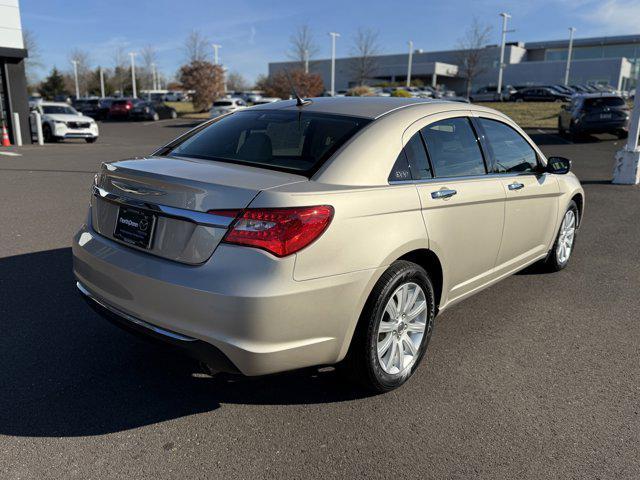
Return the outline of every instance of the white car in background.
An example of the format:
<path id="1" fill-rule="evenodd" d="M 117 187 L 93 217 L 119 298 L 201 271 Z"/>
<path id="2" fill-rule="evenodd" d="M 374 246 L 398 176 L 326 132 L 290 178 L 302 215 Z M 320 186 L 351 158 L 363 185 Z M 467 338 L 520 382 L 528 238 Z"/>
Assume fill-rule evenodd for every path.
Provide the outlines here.
<path id="1" fill-rule="evenodd" d="M 232 97 L 230 98 L 226 98 L 214 101 L 210 110 L 210 118 L 216 118 L 223 115 L 247 108 L 247 105 L 243 99 L 237 98 Z"/>
<path id="2" fill-rule="evenodd" d="M 72 138 L 79 138 L 83 139 L 88 143 L 93 143 L 99 138 L 99 131 L 98 126 L 94 119 L 82 114 L 66 103 L 62 102 L 41 102 L 36 105 L 34 109 L 40 113 L 42 117 L 42 129 L 45 142 L 52 142 Z"/>

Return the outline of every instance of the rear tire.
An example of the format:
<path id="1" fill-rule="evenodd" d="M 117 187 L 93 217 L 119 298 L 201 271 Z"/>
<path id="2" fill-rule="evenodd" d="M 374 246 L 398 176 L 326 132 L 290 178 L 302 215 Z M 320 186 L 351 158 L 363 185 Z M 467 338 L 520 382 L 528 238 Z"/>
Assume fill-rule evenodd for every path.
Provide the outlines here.
<path id="1" fill-rule="evenodd" d="M 383 274 L 374 287 L 364 307 L 345 363 L 354 379 L 367 389 L 376 392 L 386 392 L 397 388 L 407 381 L 416 370 L 426 351 L 432 333 L 435 314 L 434 289 L 428 273 L 419 265 L 406 261 L 395 261 Z"/>
<path id="2" fill-rule="evenodd" d="M 543 269 L 549 272 L 556 272 L 562 270 L 567 266 L 574 248 L 577 234 L 577 229 L 580 222 L 579 215 L 579 211 L 576 203 L 572 200 L 569 204 L 562 221 L 553 246 L 547 257 L 543 262 Z"/>

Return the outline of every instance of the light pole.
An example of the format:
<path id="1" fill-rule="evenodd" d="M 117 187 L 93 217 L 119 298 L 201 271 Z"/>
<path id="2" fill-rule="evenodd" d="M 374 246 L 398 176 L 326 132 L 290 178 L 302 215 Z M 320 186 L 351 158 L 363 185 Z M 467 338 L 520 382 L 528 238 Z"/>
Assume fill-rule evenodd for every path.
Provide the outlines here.
<path id="1" fill-rule="evenodd" d="M 104 71 L 102 67 L 101 66 L 99 70 L 100 74 L 100 80 L 101 94 L 101 98 L 104 98 L 105 96 L 105 92 L 104 75 Z"/>
<path id="2" fill-rule="evenodd" d="M 503 78 L 504 60 L 504 56 L 506 40 L 507 28 L 507 20 L 512 17 L 507 13 L 503 12 L 499 14 L 502 18 L 502 36 L 500 52 L 499 69 L 498 79 L 497 92 L 498 96 L 501 96 Z"/>
<path id="3" fill-rule="evenodd" d="M 309 72 L 309 51 L 310 50 L 306 49 L 304 51 L 304 68 L 305 74 L 308 74 Z"/>
<path id="4" fill-rule="evenodd" d="M 570 68 L 572 54 L 573 44 L 573 36 L 576 29 L 574 27 L 570 27 L 569 30 L 570 34 L 569 39 L 569 43 L 567 55 L 567 59 L 566 68 L 565 72 L 564 85 L 567 86 L 569 82 Z"/>
<path id="5" fill-rule="evenodd" d="M 74 71 L 75 87 L 76 99 L 80 98 L 79 90 L 78 73 L 78 67 L 77 69 L 78 61 L 76 60 L 71 60 L 71 62 L 74 66 Z"/>
<path id="6" fill-rule="evenodd" d="M 221 47 L 221 45 L 217 44 L 212 44 L 212 45 L 214 52 L 214 64 L 217 65 L 219 64 L 219 57 L 218 52 Z"/>
<path id="7" fill-rule="evenodd" d="M 329 34 L 332 38 L 332 46 L 331 69 L 331 96 L 335 96 L 335 68 L 336 46 L 336 38 L 341 36 L 340 34 L 335 32 L 330 32 Z"/>
<path id="8" fill-rule="evenodd" d="M 409 87 L 411 83 L 412 60 L 413 52 L 413 41 L 410 40 L 408 43 L 409 47 L 409 54 L 408 58 L 407 75 L 406 86 Z"/>
<path id="9" fill-rule="evenodd" d="M 132 87 L 132 96 L 133 98 L 137 98 L 136 80 L 135 73 L 135 62 L 134 58 L 136 54 L 134 53 L 136 52 L 130 52 L 131 65 Z"/>
<path id="10" fill-rule="evenodd" d="M 158 89 L 157 85 L 156 74 L 156 65 L 155 63 L 151 63 L 152 83 L 152 88 L 154 91 Z"/>

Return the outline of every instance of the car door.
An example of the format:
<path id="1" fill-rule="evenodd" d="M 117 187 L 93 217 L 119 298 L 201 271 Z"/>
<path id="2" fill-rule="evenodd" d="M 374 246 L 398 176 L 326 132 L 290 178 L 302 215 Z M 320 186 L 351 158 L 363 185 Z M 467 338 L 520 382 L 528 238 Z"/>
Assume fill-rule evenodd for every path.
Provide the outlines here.
<path id="1" fill-rule="evenodd" d="M 497 261 L 497 269 L 502 272 L 513 270 L 545 255 L 550 247 L 554 234 L 558 206 L 559 188 L 557 178 L 553 175 L 542 171 L 540 159 L 541 154 L 517 127 L 508 123 L 504 118 L 496 115 L 482 113 L 477 116 L 475 122 L 482 136 L 482 141 L 490 159 L 490 171 L 495 177 L 500 179 L 506 196 L 503 237 Z"/>
<path id="2" fill-rule="evenodd" d="M 428 234 L 430 247 L 439 257 L 444 268 L 443 303 L 461 298 L 491 280 L 502 236 L 505 194 L 500 179 L 488 177 L 482 149 L 468 115 L 457 112 L 430 116 L 413 125 L 404 135 L 410 137 L 406 147 L 414 177 L 419 179 L 417 186 L 422 206 L 422 213 Z"/>

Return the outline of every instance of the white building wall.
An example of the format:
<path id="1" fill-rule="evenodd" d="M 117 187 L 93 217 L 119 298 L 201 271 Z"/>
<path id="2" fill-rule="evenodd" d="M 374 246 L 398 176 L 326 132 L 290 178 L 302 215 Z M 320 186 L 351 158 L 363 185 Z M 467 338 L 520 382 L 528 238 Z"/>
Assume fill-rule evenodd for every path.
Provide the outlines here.
<path id="1" fill-rule="evenodd" d="M 21 21 L 18 0 L 0 0 L 0 48 L 5 48 L 24 49 L 24 45 L 22 33 Z"/>

